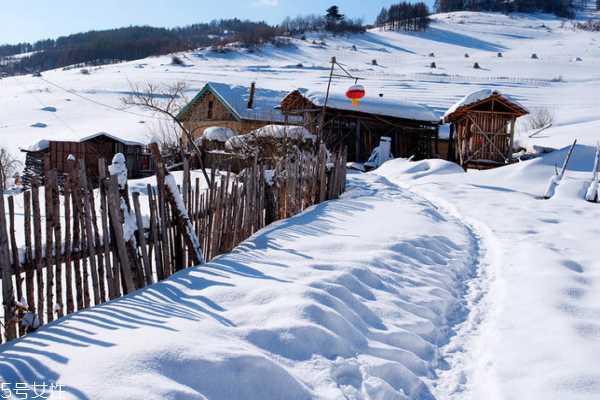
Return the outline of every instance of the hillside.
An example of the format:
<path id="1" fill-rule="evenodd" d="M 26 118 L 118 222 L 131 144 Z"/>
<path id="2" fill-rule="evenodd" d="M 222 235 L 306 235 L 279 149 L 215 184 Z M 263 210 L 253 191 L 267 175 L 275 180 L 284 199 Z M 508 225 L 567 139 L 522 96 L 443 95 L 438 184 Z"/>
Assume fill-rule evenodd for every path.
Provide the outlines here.
<path id="1" fill-rule="evenodd" d="M 2 117 L 0 121 L 0 142 L 13 152 L 41 138 L 87 135 L 100 131 L 113 132 L 144 138 L 152 132 L 154 119 L 139 110 L 129 109 L 127 114 L 108 107 L 123 108 L 120 99 L 131 91 L 130 83 L 151 82 L 165 84 L 183 81 L 188 85 L 190 98 L 209 80 L 248 85 L 254 80 L 260 87 L 289 90 L 299 86 L 323 89 L 327 79 L 328 60 L 333 56 L 365 80 L 368 96 L 376 96 L 382 92 L 386 98 L 406 99 L 427 104 L 441 114 L 454 102 L 466 94 L 483 87 L 493 87 L 510 94 L 530 108 L 547 107 L 556 115 L 555 127 L 545 135 L 551 145 L 564 145 L 572 139 L 568 126 L 578 125 L 578 135 L 582 141 L 597 121 L 600 49 L 597 33 L 575 31 L 558 19 L 545 15 L 506 15 L 461 12 L 435 16 L 431 29 L 423 33 L 372 32 L 346 37 L 324 37 L 325 45 L 320 45 L 320 34 L 305 41 L 295 39 L 286 47 L 269 46 L 258 52 L 237 51 L 221 54 L 206 50 L 179 54 L 186 66 L 172 66 L 170 56 L 150 58 L 143 60 L 91 69 L 91 75 L 82 75 L 78 69 L 66 71 L 58 70 L 44 73 L 43 79 L 29 76 L 0 79 Z M 345 91 L 348 82 L 335 82 L 334 91 Z M 472 69 L 475 62 L 481 65 L 482 69 Z M 432 61 L 436 63 L 437 69 L 429 68 Z M 55 112 L 43 111 L 51 106 Z M 371 65 L 372 60 L 377 60 L 377 66 Z M 536 52 L 538 59 L 530 58 Z"/>
<path id="2" fill-rule="evenodd" d="M 269 46 L 257 52 L 238 50 L 222 53 L 201 50 L 178 54 L 186 66 L 172 66 L 170 55 L 93 69 L 88 76 L 76 70 L 47 72 L 41 77 L 15 77 L 0 80 L 0 144 L 14 152 L 42 138 L 74 138 L 101 131 L 147 140 L 160 125 L 155 116 L 134 108 L 122 109 L 120 99 L 130 93 L 130 83 L 187 83 L 190 98 L 209 80 L 285 90 L 301 87 L 323 89 L 327 82 L 328 60 L 333 56 L 364 80 L 367 96 L 409 100 L 430 105 L 440 117 L 456 100 L 480 88 L 494 88 L 511 95 L 531 110 L 546 108 L 555 116 L 554 125 L 532 139 L 522 130 L 519 141 L 558 149 L 537 158 L 488 171 L 467 171 L 445 160 L 391 160 L 373 172 L 349 174 L 347 193 L 259 231 L 232 252 L 125 297 L 62 318 L 21 339 L 0 346 L 0 381 L 9 383 L 44 381 L 64 384 L 64 399 L 364 399 L 459 400 L 476 399 L 591 400 L 600 397 L 600 375 L 596 369 L 600 354 L 600 260 L 597 254 L 600 205 L 582 199 L 590 181 L 595 143 L 600 140 L 600 35 L 581 31 L 552 16 L 461 12 L 436 15 L 430 29 L 423 33 L 371 32 L 339 38 L 314 34 L 281 47 Z M 575 138 L 579 140 L 565 177 L 552 199 L 542 201 L 541 194 Z M 349 82 L 335 81 L 333 91 L 343 93 Z M 16 197 L 17 219 L 23 205 Z M 130 185 L 144 187 L 151 179 Z"/>

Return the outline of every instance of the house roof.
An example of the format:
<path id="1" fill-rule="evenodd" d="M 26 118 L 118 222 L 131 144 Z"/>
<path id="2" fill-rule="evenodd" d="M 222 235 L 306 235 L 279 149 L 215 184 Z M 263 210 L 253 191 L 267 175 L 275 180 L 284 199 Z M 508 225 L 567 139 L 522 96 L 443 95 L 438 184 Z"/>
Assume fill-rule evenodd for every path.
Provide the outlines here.
<path id="1" fill-rule="evenodd" d="M 177 117 L 180 118 L 208 91 L 212 93 L 226 106 L 236 119 L 241 120 L 254 120 L 259 121 L 282 122 L 285 120 L 284 115 L 276 108 L 287 92 L 256 87 L 252 108 L 247 107 L 250 94 L 250 86 L 245 86 L 214 82 L 208 82 L 203 88 L 180 112 Z"/>
<path id="2" fill-rule="evenodd" d="M 521 104 L 515 99 L 512 96 L 504 94 L 494 89 L 489 89 L 485 88 L 471 93 L 467 95 L 450 107 L 443 116 L 443 119 L 446 123 L 454 114 L 462 112 L 475 107 L 480 104 L 490 100 L 495 99 L 500 101 L 514 111 L 519 116 L 525 115 L 529 113 L 526 107 Z"/>
<path id="3" fill-rule="evenodd" d="M 60 139 L 62 140 L 46 139 L 42 139 L 34 143 L 22 151 L 30 151 L 32 152 L 47 150 L 50 142 L 59 142 L 61 141 L 82 143 L 96 138 L 102 136 L 104 136 L 121 143 L 125 145 L 133 146 L 138 145 L 142 146 L 146 144 L 139 141 L 129 140 L 123 139 L 115 135 L 104 132 L 98 132 L 93 134 L 85 136 L 74 136 L 72 137 L 66 136 Z"/>
<path id="4" fill-rule="evenodd" d="M 339 110 L 352 111 L 391 117 L 409 120 L 424 121 L 438 123 L 439 119 L 431 109 L 424 105 L 403 100 L 377 97 L 368 94 L 360 101 L 358 106 L 353 106 L 351 102 L 345 95 L 337 93 L 330 93 L 327 102 L 327 108 Z M 326 93 L 304 89 L 299 89 L 288 94 L 299 93 L 307 100 L 316 106 L 321 107 L 325 104 Z"/>

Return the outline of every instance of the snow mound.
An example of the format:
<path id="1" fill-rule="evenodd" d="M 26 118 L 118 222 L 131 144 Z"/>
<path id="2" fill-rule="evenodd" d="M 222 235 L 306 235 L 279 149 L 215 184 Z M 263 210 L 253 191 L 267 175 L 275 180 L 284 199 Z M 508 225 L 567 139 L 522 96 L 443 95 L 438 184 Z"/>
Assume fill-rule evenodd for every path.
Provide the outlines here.
<path id="1" fill-rule="evenodd" d="M 301 142 L 306 142 L 313 141 L 317 138 L 305 128 L 301 126 L 283 125 L 268 125 L 243 135 L 237 135 L 228 139 L 225 144 L 225 148 L 230 151 L 243 148 L 245 146 L 250 145 L 254 146 L 256 144 L 251 144 L 261 138 L 268 138 L 281 139 L 286 138 Z"/>
<path id="2" fill-rule="evenodd" d="M 459 165 L 445 160 L 437 159 L 428 159 L 414 162 L 401 158 L 396 158 L 385 163 L 375 171 L 377 174 L 385 177 L 393 181 L 397 179 L 403 180 L 410 179 L 419 179 L 429 175 L 452 174 L 463 174 L 464 170 Z"/>
<path id="3" fill-rule="evenodd" d="M 42 151 L 48 149 L 49 145 L 49 141 L 45 139 L 42 139 L 32 144 L 32 145 L 26 148 L 28 149 L 26 150 L 35 152 L 36 151 Z"/>
<path id="4" fill-rule="evenodd" d="M 257 129 L 250 133 L 260 137 L 287 138 L 295 140 L 312 141 L 316 138 L 309 130 L 304 127 L 300 126 L 284 125 L 267 125 L 267 126 Z"/>
<path id="5" fill-rule="evenodd" d="M 200 139 L 201 140 L 215 141 L 225 143 L 229 139 L 237 135 L 232 129 L 224 127 L 207 127 L 204 131 Z"/>

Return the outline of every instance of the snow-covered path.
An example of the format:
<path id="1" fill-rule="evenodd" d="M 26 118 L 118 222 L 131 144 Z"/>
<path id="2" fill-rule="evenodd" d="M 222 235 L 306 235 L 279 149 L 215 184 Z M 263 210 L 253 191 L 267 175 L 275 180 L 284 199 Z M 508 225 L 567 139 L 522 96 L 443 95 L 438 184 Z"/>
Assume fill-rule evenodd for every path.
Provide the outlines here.
<path id="1" fill-rule="evenodd" d="M 467 286 L 478 273 L 480 242 L 471 229 L 450 214 L 440 213 L 431 203 L 375 174 L 350 176 L 350 189 L 341 200 L 325 203 L 261 231 L 230 254 L 222 256 L 206 266 L 181 272 L 168 280 L 124 298 L 66 317 L 23 339 L 0 347 L 0 379 L 13 385 L 19 382 L 58 382 L 66 386 L 67 398 L 90 399 L 407 399 L 421 399 L 445 398 L 443 388 L 435 388 L 438 374 L 450 364 L 438 349 L 449 344 L 454 326 L 467 318 L 464 295 L 474 291 Z"/>
<path id="2" fill-rule="evenodd" d="M 530 161 L 488 171 L 458 172 L 452 164 L 439 160 L 427 160 L 411 163 L 401 160 L 394 160 L 383 166 L 378 173 L 425 198 L 448 213 L 465 222 L 481 240 L 482 267 L 478 271 L 486 276 L 471 282 L 465 299 L 469 315 L 467 321 L 456 327 L 458 333 L 440 350 L 450 368 L 441 372 L 434 393 L 449 399 L 597 399 L 600 395 L 600 375 L 597 368 L 600 355 L 600 310 L 598 306 L 600 283 L 600 260 L 598 256 L 600 206 L 584 201 L 594 155 L 594 147 L 577 145 L 567 176 L 551 200 L 540 199 L 554 168 L 566 155 L 566 148 Z"/>

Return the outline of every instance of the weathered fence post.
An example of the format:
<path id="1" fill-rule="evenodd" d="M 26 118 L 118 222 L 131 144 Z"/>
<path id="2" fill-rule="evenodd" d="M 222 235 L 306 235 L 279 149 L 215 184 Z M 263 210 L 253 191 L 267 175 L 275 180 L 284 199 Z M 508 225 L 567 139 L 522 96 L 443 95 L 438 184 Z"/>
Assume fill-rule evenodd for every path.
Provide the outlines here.
<path id="1" fill-rule="evenodd" d="M 125 292 L 130 293 L 136 289 L 128 253 L 123 232 L 123 227 L 121 219 L 121 208 L 118 184 L 118 179 L 116 175 L 111 175 L 111 176 L 107 183 L 108 201 L 108 207 L 110 216 L 111 226 L 115 239 L 115 245 L 117 248 L 121 270 L 123 275 Z"/>
<path id="2" fill-rule="evenodd" d="M 11 340 L 16 338 L 16 306 L 14 297 L 12 275 L 12 268 L 10 260 L 10 256 L 6 220 L 4 201 L 4 194 L 2 188 L 0 188 L 0 264 L 2 280 L 2 295 L 4 310 L 4 327 L 6 340 Z"/>

